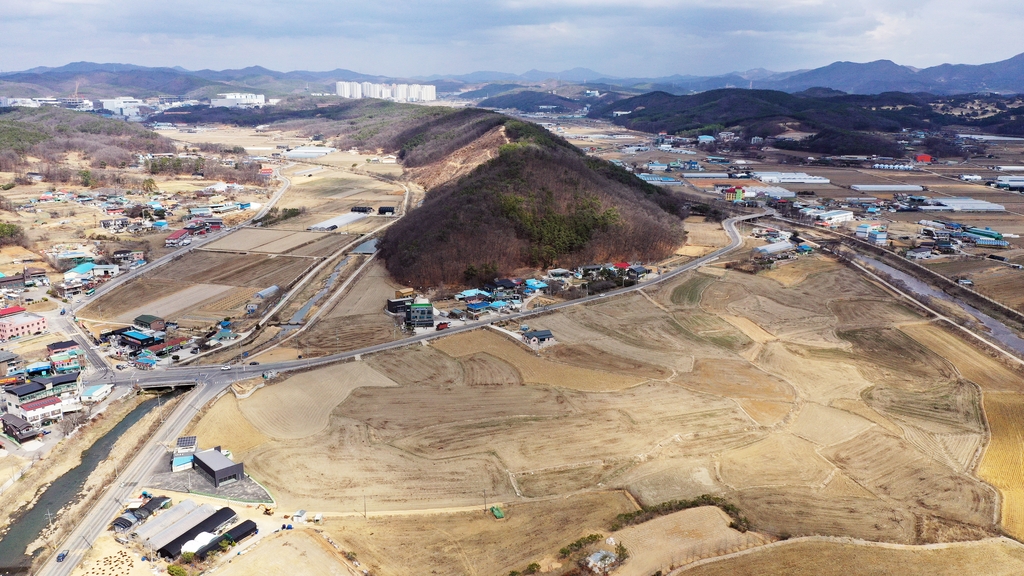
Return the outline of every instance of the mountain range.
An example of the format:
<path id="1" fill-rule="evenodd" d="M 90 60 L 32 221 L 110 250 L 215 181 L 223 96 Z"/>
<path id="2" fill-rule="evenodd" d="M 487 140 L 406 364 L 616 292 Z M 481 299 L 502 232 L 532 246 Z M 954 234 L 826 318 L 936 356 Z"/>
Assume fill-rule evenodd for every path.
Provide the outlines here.
<path id="1" fill-rule="evenodd" d="M 635 93 L 655 91 L 684 94 L 731 87 L 799 92 L 812 88 L 827 88 L 853 94 L 875 94 L 894 91 L 943 95 L 981 92 L 1024 93 L 1024 53 L 1002 61 L 982 65 L 946 64 L 920 69 L 884 60 L 865 63 L 837 62 L 817 69 L 780 72 L 758 69 L 712 76 L 675 75 L 660 77 L 617 78 L 584 67 L 556 72 L 531 70 L 522 74 L 482 71 L 459 75 L 441 75 L 401 78 L 365 74 L 349 70 L 279 72 L 258 66 L 217 71 L 208 69 L 193 71 L 178 67 L 147 67 L 128 64 L 78 62 L 55 68 L 43 67 L 0 74 L 0 95 L 22 97 L 63 95 L 77 92 L 84 97 L 182 95 L 209 97 L 220 92 L 237 91 L 259 91 L 270 96 L 323 92 L 332 92 L 335 81 L 418 82 L 435 84 L 440 92 L 461 92 L 491 83 L 531 83 L 554 81 L 615 89 Z"/>

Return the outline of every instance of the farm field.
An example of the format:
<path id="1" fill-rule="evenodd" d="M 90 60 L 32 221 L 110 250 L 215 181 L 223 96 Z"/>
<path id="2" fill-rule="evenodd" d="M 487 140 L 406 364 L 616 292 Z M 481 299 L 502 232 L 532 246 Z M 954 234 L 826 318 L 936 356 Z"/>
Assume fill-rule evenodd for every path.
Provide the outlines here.
<path id="1" fill-rule="evenodd" d="M 1024 571 L 1024 546 L 1009 539 L 1001 538 L 968 543 L 950 544 L 939 548 L 883 547 L 867 544 L 807 541 L 793 541 L 699 566 L 680 572 L 680 576 L 731 576 L 739 574 L 752 574 L 802 576 L 842 575 L 867 576 L 922 574 L 933 576 L 960 576 L 966 573 L 999 576 L 1010 576 Z"/>
<path id="2" fill-rule="evenodd" d="M 558 549 L 579 538 L 594 533 L 605 533 L 617 514 L 633 511 L 634 507 L 627 497 L 617 492 L 597 492 L 548 501 L 515 503 L 502 507 L 507 517 L 499 522 L 482 510 L 482 502 L 478 502 L 479 510 L 458 513 L 402 516 L 370 516 L 368 520 L 360 518 L 330 518 L 324 529 L 344 549 L 356 551 L 358 557 L 374 574 L 395 575 L 416 573 L 418 567 L 427 573 L 449 576 L 459 576 L 468 574 L 504 576 L 513 570 L 521 571 L 532 562 L 540 564 L 542 570 L 550 571 L 568 567 L 566 560 L 558 558 Z"/>
<path id="3" fill-rule="evenodd" d="M 985 393 L 984 398 L 984 407 L 991 429 L 991 440 L 983 455 L 978 470 L 979 477 L 997 487 L 1003 495 L 1001 518 L 1004 529 L 1013 537 L 1020 538 L 1024 533 L 1024 484 L 1021 479 L 1024 472 L 1024 398 L 1017 393 Z"/>
<path id="4" fill-rule="evenodd" d="M 246 228 L 235 232 L 204 247 L 203 250 L 215 250 L 249 252 L 260 252 L 272 254 L 285 254 L 305 245 L 323 238 L 327 234 L 316 232 L 297 232 L 260 228 Z"/>
<path id="5" fill-rule="evenodd" d="M 783 278 L 723 270 L 720 275 L 692 272 L 644 291 L 531 318 L 530 328 L 552 330 L 558 343 L 537 354 L 496 330 L 482 329 L 362 357 L 360 361 L 304 374 L 264 387 L 245 400 L 220 400 L 194 428 L 226 445 L 233 434 L 238 456 L 285 510 L 303 508 L 333 514 L 361 513 L 364 495 L 370 513 L 419 513 L 480 505 L 483 493 L 514 511 L 528 505 L 536 518 L 561 509 L 569 501 L 625 488 L 642 506 L 713 493 L 736 505 L 757 534 L 720 533 L 713 517 L 631 527 L 638 549 L 657 539 L 660 556 L 634 555 L 637 576 L 689 559 L 718 555 L 785 536 L 843 536 L 905 545 L 987 538 L 998 533 L 998 492 L 972 475 L 986 438 L 980 392 L 1017 391 L 1020 378 L 1011 370 L 932 323 L 847 268 L 819 255 L 796 261 Z M 510 562 L 486 564 L 488 541 L 451 528 L 463 517 L 448 513 L 430 517 L 439 529 L 414 532 L 394 516 L 355 526 L 356 519 L 338 519 L 345 531 L 331 532 L 383 573 L 409 573 L 414 549 L 427 556 L 461 550 L 438 564 L 440 573 L 505 574 L 530 562 L 556 561 L 557 541 L 528 548 L 530 559 L 509 552 Z M 394 290 L 381 270 L 370 270 L 337 305 L 317 334 L 362 341 L 374 341 L 369 319 L 387 316 L 358 313 Z M 694 536 L 686 526 L 706 526 L 709 536 Z M 326 346 L 326 342 L 306 341 L 302 347 Z M 403 527 L 387 533 L 384 522 Z"/>

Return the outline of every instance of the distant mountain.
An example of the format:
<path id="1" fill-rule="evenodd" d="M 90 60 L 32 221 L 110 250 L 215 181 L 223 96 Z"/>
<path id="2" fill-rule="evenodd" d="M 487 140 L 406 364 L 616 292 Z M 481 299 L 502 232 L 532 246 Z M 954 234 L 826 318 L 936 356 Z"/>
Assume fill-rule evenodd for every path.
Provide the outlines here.
<path id="1" fill-rule="evenodd" d="M 479 106 L 487 108 L 506 109 L 514 108 L 523 112 L 537 112 L 546 110 L 553 112 L 574 112 L 583 108 L 583 104 L 575 100 L 545 92 L 530 91 L 526 90 L 488 98 L 479 102 Z"/>
<path id="2" fill-rule="evenodd" d="M 853 94 L 878 94 L 892 91 L 944 95 L 983 92 L 1024 93 L 1024 54 L 999 62 L 979 65 L 947 64 L 921 69 L 882 60 L 867 63 L 839 62 L 811 70 L 776 72 L 759 68 L 713 76 L 680 75 L 624 78 L 611 76 L 586 68 L 575 68 L 558 72 L 531 70 L 521 74 L 492 71 L 481 71 L 458 75 L 437 75 L 413 78 L 398 78 L 365 74 L 349 70 L 277 72 L 257 65 L 240 69 L 190 71 L 180 67 L 146 67 L 129 64 L 77 62 L 59 67 L 39 67 L 24 71 L 0 73 L 0 96 L 36 96 L 69 93 L 79 84 L 79 93 L 89 97 L 128 95 L 140 96 L 167 95 L 209 96 L 224 91 L 251 90 L 274 96 L 312 92 L 332 92 L 335 81 L 424 82 L 436 85 L 441 93 L 481 88 L 480 84 L 531 84 L 551 80 L 607 89 L 610 85 L 632 93 L 660 91 L 680 95 L 726 88 L 766 89 L 795 93 L 814 88 L 826 88 Z"/>

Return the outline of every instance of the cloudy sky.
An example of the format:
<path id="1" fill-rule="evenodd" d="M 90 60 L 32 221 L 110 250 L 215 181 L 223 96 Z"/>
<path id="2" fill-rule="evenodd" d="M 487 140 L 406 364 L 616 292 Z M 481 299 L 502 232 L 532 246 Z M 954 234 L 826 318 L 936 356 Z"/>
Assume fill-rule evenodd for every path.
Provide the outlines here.
<path id="1" fill-rule="evenodd" d="M 1024 2 L 1017 0 L 920 0 L 900 3 L 878 0 L 393 0 L 386 2 L 335 0 L 178 0 L 171 2 L 128 0 L 0 0 L 0 69 L 8 71 L 85 61 L 222 69 L 259 65 L 278 70 L 345 68 L 365 73 L 398 76 L 453 74 L 489 70 L 521 73 L 531 69 L 557 71 L 580 66 L 619 76 L 706 75 L 760 67 L 780 71 L 821 66 L 837 60 L 864 61 L 886 59 L 921 68 L 946 62 L 975 64 L 1002 60 L 1024 51 Z"/>

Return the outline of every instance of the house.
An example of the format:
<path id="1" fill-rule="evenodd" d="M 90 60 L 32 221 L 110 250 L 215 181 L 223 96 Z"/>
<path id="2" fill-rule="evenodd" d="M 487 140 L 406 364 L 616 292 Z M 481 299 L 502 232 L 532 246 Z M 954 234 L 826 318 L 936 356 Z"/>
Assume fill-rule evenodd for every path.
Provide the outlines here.
<path id="1" fill-rule="evenodd" d="M 76 372 L 82 369 L 80 358 L 80 351 L 74 350 L 75 351 L 62 352 L 49 356 L 50 364 L 54 373 L 61 374 L 69 372 Z"/>
<path id="2" fill-rule="evenodd" d="M 30 423 L 24 419 L 14 414 L 3 414 L 0 418 L 2 422 L 3 433 L 21 443 L 27 442 L 36 438 L 42 436 L 42 432 L 36 428 Z"/>
<path id="3" fill-rule="evenodd" d="M 133 324 L 138 327 L 147 330 L 162 331 L 166 329 L 166 321 L 159 317 L 147 314 L 144 314 L 137 317 L 133 320 Z"/>
<path id="4" fill-rule="evenodd" d="M 907 259 L 916 260 L 928 259 L 932 257 L 932 249 L 927 247 L 920 247 L 909 250 L 906 255 Z"/>
<path id="5" fill-rule="evenodd" d="M 4 350 L 0 350 L 0 376 L 5 376 L 17 370 L 18 366 L 21 362 L 21 358 L 19 355 L 9 351 Z"/>
<path id="6" fill-rule="evenodd" d="M 186 229 L 182 229 L 174 232 L 167 236 L 165 240 L 165 247 L 176 247 L 184 245 L 186 242 L 190 243 L 189 237 L 191 233 Z"/>
<path id="7" fill-rule="evenodd" d="M 652 271 L 643 266 L 639 265 L 635 265 L 629 267 L 626 271 L 628 277 L 638 280 L 643 278 Z"/>
<path id="8" fill-rule="evenodd" d="M 112 392 L 113 386 L 112 384 L 101 384 L 99 385 L 95 385 L 85 388 L 82 395 L 82 401 L 85 403 L 95 403 L 101 401 Z"/>
<path id="9" fill-rule="evenodd" d="M 598 550 L 586 558 L 586 567 L 592 572 L 599 574 L 605 574 L 617 562 L 618 558 L 614 553 L 602 550 Z"/>
<path id="10" fill-rule="evenodd" d="M 29 312 L 21 312 L 0 319 L 0 341 L 6 341 L 14 338 L 43 332 L 47 330 L 47 322 L 46 318 Z"/>
<path id="11" fill-rule="evenodd" d="M 550 330 L 536 330 L 526 332 L 522 335 L 523 341 L 533 348 L 541 348 L 550 345 L 555 344 L 556 342 L 552 333 Z"/>

